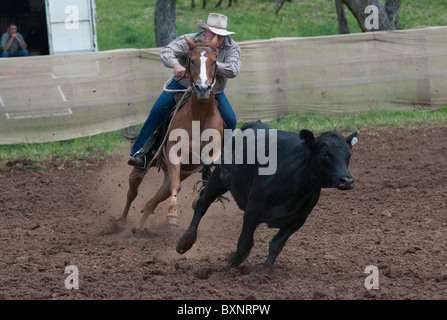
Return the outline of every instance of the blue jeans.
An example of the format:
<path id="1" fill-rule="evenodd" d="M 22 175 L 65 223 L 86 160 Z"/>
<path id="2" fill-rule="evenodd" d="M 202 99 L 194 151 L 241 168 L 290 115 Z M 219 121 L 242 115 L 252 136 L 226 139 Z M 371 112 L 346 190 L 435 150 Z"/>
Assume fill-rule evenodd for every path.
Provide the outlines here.
<path id="1" fill-rule="evenodd" d="M 174 97 L 176 93 L 163 91 L 163 92 L 153 106 L 148 117 L 145 122 L 132 148 L 131 153 L 132 156 L 143 147 L 146 142 L 155 131 L 158 128 L 174 109 L 176 103 Z M 215 98 L 218 102 L 218 109 L 227 127 L 225 128 L 234 130 L 236 126 L 237 122 L 236 116 L 228 100 L 223 92 L 215 94 Z M 167 87 L 167 89 L 184 89 L 186 88 L 176 81 L 172 80 Z"/>
<path id="2" fill-rule="evenodd" d="M 2 58 L 15 57 L 20 57 L 29 56 L 29 54 L 28 50 L 24 49 L 25 50 L 19 50 L 13 54 L 11 56 L 8 51 L 3 51 L 1 52 L 1 56 Z"/>

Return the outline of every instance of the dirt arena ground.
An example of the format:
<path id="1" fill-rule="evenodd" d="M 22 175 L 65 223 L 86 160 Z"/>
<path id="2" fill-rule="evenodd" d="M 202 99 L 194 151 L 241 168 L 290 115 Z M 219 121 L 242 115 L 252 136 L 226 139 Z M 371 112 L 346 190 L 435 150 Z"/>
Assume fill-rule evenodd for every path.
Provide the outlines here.
<path id="1" fill-rule="evenodd" d="M 447 127 L 444 123 L 402 128 L 368 128 L 360 131 L 350 164 L 350 170 L 355 179 L 355 189 L 350 191 L 324 189 L 319 202 L 303 227 L 290 238 L 275 264 L 273 273 L 268 275 L 257 272 L 267 255 L 268 245 L 276 231 L 260 225 L 255 234 L 255 245 L 249 258 L 238 268 L 227 267 L 226 256 L 235 249 L 241 226 L 242 213 L 232 200 L 224 209 L 220 203 L 213 204 L 201 223 L 196 244 L 184 256 L 175 252 L 176 242 L 186 229 L 192 216 L 192 186 L 200 175 L 194 175 L 183 183 L 180 195 L 181 216 L 180 227 L 165 227 L 167 203 L 163 203 L 149 219 L 143 230 L 135 234 L 130 229 L 138 221 L 142 207 L 161 184 L 162 174 L 154 170 L 147 175 L 131 210 L 127 227 L 119 230 L 113 222 L 119 217 L 124 206 L 130 169 L 127 165 L 127 149 L 104 161 L 85 160 L 47 163 L 45 170 L 30 168 L 29 163 L 11 160 L 0 172 L 0 299 L 305 299 L 447 299 Z M 68 274 L 64 273 L 66 266 L 77 266 L 79 274 L 79 290 L 68 290 L 64 284 Z M 370 274 L 364 271 L 369 266 L 377 266 L 379 289 L 366 289 L 365 280 Z"/>

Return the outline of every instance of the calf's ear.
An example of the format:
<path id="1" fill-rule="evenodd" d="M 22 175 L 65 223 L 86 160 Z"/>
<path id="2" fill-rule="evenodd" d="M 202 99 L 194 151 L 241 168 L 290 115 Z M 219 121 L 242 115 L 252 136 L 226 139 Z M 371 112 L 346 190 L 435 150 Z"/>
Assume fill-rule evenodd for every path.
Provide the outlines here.
<path id="1" fill-rule="evenodd" d="M 357 136 L 357 132 L 355 132 L 353 133 L 347 137 L 345 139 L 348 144 L 349 144 L 350 148 L 352 148 L 357 142 L 358 141 Z"/>
<path id="2" fill-rule="evenodd" d="M 311 131 L 303 129 L 299 133 L 300 138 L 304 140 L 303 144 L 310 148 L 312 147 L 315 141 L 314 135 Z"/>

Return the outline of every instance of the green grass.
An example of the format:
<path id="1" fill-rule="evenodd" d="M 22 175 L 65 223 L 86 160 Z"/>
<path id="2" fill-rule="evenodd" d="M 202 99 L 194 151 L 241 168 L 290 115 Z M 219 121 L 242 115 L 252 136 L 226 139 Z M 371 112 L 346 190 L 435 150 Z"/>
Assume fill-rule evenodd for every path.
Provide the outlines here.
<path id="1" fill-rule="evenodd" d="M 196 26 L 197 22 L 205 22 L 210 12 L 218 12 L 229 16 L 229 29 L 237 33 L 232 37 L 237 41 L 264 39 L 279 37 L 302 37 L 328 35 L 334 35 L 338 33 L 338 26 L 334 0 L 295 0 L 285 3 L 278 14 L 274 13 L 277 0 L 241 0 L 228 9 L 228 1 L 224 0 L 222 8 L 213 8 L 218 0 L 208 0 L 206 9 L 201 8 L 201 0 L 196 0 L 196 8 L 191 8 L 191 0 L 177 0 L 176 11 L 178 34 L 190 33 L 198 30 Z M 101 50 L 108 50 L 120 48 L 156 48 L 154 21 L 154 12 L 155 0 L 96 0 L 98 21 L 98 45 Z M 399 12 L 401 27 L 405 29 L 421 26 L 439 26 L 447 24 L 447 0 L 422 1 L 418 0 L 403 0 Z M 346 7 L 345 9 L 351 34 L 361 32 L 357 22 Z"/>
<path id="2" fill-rule="evenodd" d="M 337 34 L 338 28 L 334 2 L 326 0 L 295 0 L 285 3 L 278 15 L 274 13 L 277 0 L 240 0 L 229 9 L 227 5 L 228 1 L 223 1 L 223 7 L 217 9 L 213 7 L 218 0 L 208 0 L 207 9 L 201 9 L 201 1 L 196 0 L 197 8 L 191 9 L 191 0 L 177 0 L 176 12 L 178 32 L 182 34 L 198 31 L 196 27 L 197 22 L 204 22 L 210 12 L 219 12 L 229 17 L 229 29 L 238 33 L 232 37 L 237 41 L 264 39 L 279 37 L 304 37 Z M 154 12 L 155 0 L 96 0 L 98 21 L 97 28 L 99 50 L 109 50 L 121 48 L 151 48 L 156 47 L 154 23 Z M 8 145 L 0 145 L 0 167 L 4 166 L 8 159 L 26 159 L 35 162 L 35 167 L 50 159 L 59 159 L 62 163 L 67 159 L 85 159 L 94 157 L 102 159 L 124 146 L 129 146 L 127 142 L 118 131 L 84 138 L 48 143 Z M 374 126 L 404 125 L 410 123 L 431 122 L 438 123 L 447 121 L 447 107 L 434 111 L 423 111 L 411 112 L 378 110 L 334 119 L 314 116 L 298 117 L 289 117 L 268 123 L 274 128 L 285 130 L 297 130 L 305 128 L 318 132 L 335 129 L 340 130 L 360 130 L 365 127 Z M 421 26 L 447 25 L 447 0 L 422 1 L 418 0 L 403 0 L 399 13 L 401 26 L 405 29 Z M 361 31 L 351 13 L 346 9 L 351 34 Z"/>
<path id="3" fill-rule="evenodd" d="M 330 130 L 337 130 L 341 131 L 348 130 L 361 130 L 365 128 L 393 126 L 406 126 L 410 128 L 417 127 L 417 124 L 424 123 L 429 123 L 447 125 L 447 107 L 431 111 L 396 111 L 374 110 L 369 111 L 352 115 L 348 115 L 338 118 L 327 118 L 319 116 L 294 117 L 292 116 L 283 118 L 279 120 L 274 120 L 267 123 L 273 128 L 290 131 L 297 131 L 304 128 L 318 132 L 322 132 Z"/>
<path id="4" fill-rule="evenodd" d="M 123 137 L 119 131 L 115 131 L 92 136 L 75 139 L 45 143 L 5 145 L 0 145 L 0 168 L 4 167 L 9 159 L 18 159 L 29 160 L 35 163 L 31 166 L 42 166 L 44 162 L 56 159 L 62 163 L 68 159 L 82 159 L 95 158 L 101 161 L 121 147 L 130 145 Z"/>
<path id="5" fill-rule="evenodd" d="M 96 1 L 98 22 L 97 27 L 98 46 L 100 50 L 108 50 L 122 48 L 146 48 L 155 47 L 154 8 L 155 4 L 155 0 L 146 1 L 142 0 L 101 0 Z"/>

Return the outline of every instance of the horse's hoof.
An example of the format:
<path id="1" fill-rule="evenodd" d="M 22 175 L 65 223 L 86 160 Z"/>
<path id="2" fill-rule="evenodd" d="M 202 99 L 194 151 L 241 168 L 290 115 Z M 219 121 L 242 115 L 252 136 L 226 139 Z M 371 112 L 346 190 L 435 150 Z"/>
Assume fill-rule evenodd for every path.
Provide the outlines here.
<path id="1" fill-rule="evenodd" d="M 115 221 L 114 221 L 109 224 L 114 232 L 119 232 L 125 229 L 126 225 L 126 221 L 124 219 L 124 221 L 120 219 Z"/>
<path id="2" fill-rule="evenodd" d="M 115 222 L 121 224 L 126 224 L 127 220 L 126 218 L 121 217 L 117 219 L 116 218 Z"/>
<path id="3" fill-rule="evenodd" d="M 118 233 L 124 230 L 125 228 L 126 222 L 119 219 L 118 220 L 112 219 L 110 219 L 104 226 L 104 230 L 100 234 L 107 235 Z"/>
<path id="4" fill-rule="evenodd" d="M 178 227 L 179 225 L 179 218 L 174 216 L 167 216 L 166 221 L 167 225 L 171 226 L 175 226 Z"/>

